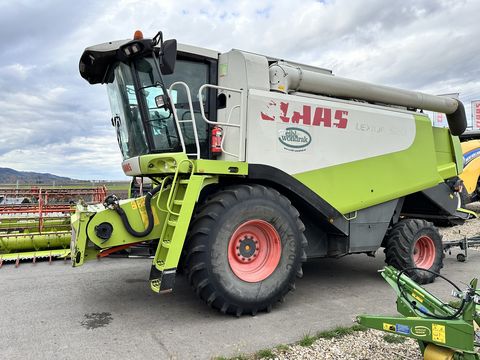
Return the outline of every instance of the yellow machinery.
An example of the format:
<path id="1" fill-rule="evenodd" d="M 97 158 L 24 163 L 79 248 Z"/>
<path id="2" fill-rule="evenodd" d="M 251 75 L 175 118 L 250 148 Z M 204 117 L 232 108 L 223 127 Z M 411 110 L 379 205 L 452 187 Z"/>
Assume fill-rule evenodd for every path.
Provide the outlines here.
<path id="1" fill-rule="evenodd" d="M 463 172 L 460 176 L 464 183 L 464 187 L 465 191 L 462 191 L 462 202 L 465 203 L 478 200 L 478 191 L 480 172 L 480 140 L 475 139 L 463 142 L 461 144 L 464 162 L 464 168 Z"/>

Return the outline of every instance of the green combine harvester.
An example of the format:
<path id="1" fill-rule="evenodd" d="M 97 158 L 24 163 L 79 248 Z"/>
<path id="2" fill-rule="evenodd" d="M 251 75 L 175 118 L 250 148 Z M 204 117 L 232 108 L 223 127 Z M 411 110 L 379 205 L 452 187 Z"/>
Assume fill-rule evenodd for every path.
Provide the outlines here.
<path id="1" fill-rule="evenodd" d="M 461 187 L 462 155 L 458 137 L 466 128 L 464 108 L 459 100 L 376 85 L 334 76 L 330 70 L 239 50 L 232 50 L 224 53 L 164 40 L 161 31 L 152 39 L 144 38 L 140 31 L 131 39 L 114 41 L 86 48 L 81 57 L 79 67 L 81 76 L 91 84 L 106 84 L 112 113 L 111 119 L 124 160 L 121 167 L 127 176 L 150 178 L 153 188 L 144 196 L 119 201 L 115 196 L 106 197 L 103 205 L 79 206 L 72 218 L 73 238 L 71 244 L 73 266 L 77 267 L 103 254 L 141 242 L 158 242 L 150 273 L 150 287 L 157 293 L 173 291 L 177 271 L 182 269 L 197 295 L 211 307 L 237 316 L 271 310 L 272 306 L 294 288 L 296 277 L 302 277 L 302 262 L 312 259 L 363 253 L 373 257 L 380 246 L 385 248 L 386 262 L 401 270 L 414 267 L 430 269 L 435 273 L 407 270 L 408 276 L 420 283 L 431 283 L 443 265 L 441 236 L 427 219 L 433 214 L 462 217 L 457 211 Z M 423 110 L 446 113 L 450 128 L 434 128 Z"/>
<path id="2" fill-rule="evenodd" d="M 480 345 L 480 290 L 478 286 L 478 279 L 473 279 L 464 291 L 450 281 L 446 279 L 455 289 L 452 293 L 458 300 L 459 305 L 455 306 L 445 303 L 427 291 L 409 278 L 405 273 L 408 269 L 400 271 L 388 265 L 381 272 L 383 277 L 395 291 L 398 297 L 396 302 L 398 311 L 404 317 L 376 316 L 362 315 L 357 318 L 358 322 L 367 327 L 410 338 L 417 340 L 422 354 L 425 360 L 480 360 L 480 355 L 477 350 Z M 409 269 L 418 271 L 422 269 Z"/>

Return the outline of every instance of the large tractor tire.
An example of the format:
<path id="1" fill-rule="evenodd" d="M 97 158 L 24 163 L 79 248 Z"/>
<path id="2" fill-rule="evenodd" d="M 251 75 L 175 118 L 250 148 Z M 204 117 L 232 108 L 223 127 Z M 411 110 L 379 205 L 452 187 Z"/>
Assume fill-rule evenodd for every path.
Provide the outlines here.
<path id="1" fill-rule="evenodd" d="M 305 249 L 307 245 L 307 241 L 303 233 L 305 228 L 299 217 L 299 213 L 291 204 L 289 200 L 273 189 L 259 185 L 237 185 L 224 188 L 207 199 L 197 211 L 190 228 L 185 261 L 185 267 L 189 282 L 199 297 L 212 307 L 222 312 L 236 315 L 249 314 L 255 315 L 259 311 L 270 311 L 273 304 L 282 300 L 287 293 L 295 288 L 295 279 L 302 276 L 302 264 L 306 259 Z"/>
<path id="2" fill-rule="evenodd" d="M 407 219 L 399 222 L 392 227 L 387 236 L 384 243 L 386 257 L 385 262 L 389 265 L 401 270 L 413 267 L 427 269 L 438 274 L 443 266 L 443 248 L 441 235 L 433 224 L 424 220 L 414 219 Z M 437 275 L 420 270 L 409 270 L 405 272 L 411 279 L 420 284 L 425 284 L 433 282 Z"/>

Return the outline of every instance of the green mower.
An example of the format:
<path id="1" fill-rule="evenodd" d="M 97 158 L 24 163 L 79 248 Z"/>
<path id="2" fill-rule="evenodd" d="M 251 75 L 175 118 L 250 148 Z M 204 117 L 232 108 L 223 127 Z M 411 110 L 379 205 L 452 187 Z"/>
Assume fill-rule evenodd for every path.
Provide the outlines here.
<path id="1" fill-rule="evenodd" d="M 477 286 L 478 279 L 473 279 L 464 291 L 452 282 L 441 275 L 436 274 L 444 279 L 454 287 L 452 295 L 459 300 L 459 304 L 447 304 L 428 292 L 422 287 L 410 279 L 406 274 L 410 271 L 418 271 L 417 267 L 400 271 L 388 265 L 381 272 L 385 280 L 390 284 L 397 294 L 397 311 L 404 316 L 398 317 L 362 315 L 357 318 L 358 323 L 367 327 L 406 337 L 416 339 L 425 360 L 480 360 L 480 355 L 477 350 L 480 345 L 480 292 Z"/>

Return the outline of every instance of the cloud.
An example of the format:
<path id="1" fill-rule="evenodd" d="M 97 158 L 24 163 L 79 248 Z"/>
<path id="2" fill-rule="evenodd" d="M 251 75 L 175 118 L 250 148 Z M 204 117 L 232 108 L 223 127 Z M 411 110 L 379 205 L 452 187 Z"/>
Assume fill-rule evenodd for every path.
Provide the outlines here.
<path id="1" fill-rule="evenodd" d="M 480 11 L 480 2 L 472 0 L 449 1 L 439 0 L 401 1 L 371 0 L 367 2 L 342 0 L 290 2 L 286 0 L 257 2 L 225 0 L 153 0 L 148 2 L 133 0 L 64 2 L 60 0 L 32 1 L 23 0 L 14 3 L 0 2 L 0 21 L 2 32 L 0 51 L 0 164 L 22 170 L 36 170 L 74 177 L 98 179 L 116 179 L 124 177 L 119 165 L 121 159 L 110 118 L 107 98 L 103 86 L 90 86 L 78 75 L 78 59 L 85 47 L 112 40 L 130 38 L 136 29 L 142 29 L 146 36 L 151 36 L 161 29 L 167 38 L 175 37 L 180 42 L 214 49 L 224 52 L 236 48 L 333 69 L 336 75 L 409 89 L 437 93 L 459 92 L 468 112 L 471 100 L 480 98 L 480 29 L 476 16 Z"/>
<path id="2" fill-rule="evenodd" d="M 115 135 L 113 129 L 111 134 L 107 134 L 73 137 L 69 141 L 52 143 L 44 145 L 34 145 L 30 147 L 13 149 L 0 155 L 0 162 L 3 167 L 10 167 L 18 170 L 42 172 L 47 172 L 82 180 L 99 179 L 119 179 L 121 156 L 117 148 Z"/>

